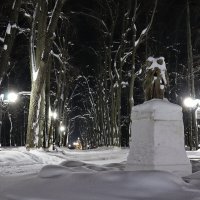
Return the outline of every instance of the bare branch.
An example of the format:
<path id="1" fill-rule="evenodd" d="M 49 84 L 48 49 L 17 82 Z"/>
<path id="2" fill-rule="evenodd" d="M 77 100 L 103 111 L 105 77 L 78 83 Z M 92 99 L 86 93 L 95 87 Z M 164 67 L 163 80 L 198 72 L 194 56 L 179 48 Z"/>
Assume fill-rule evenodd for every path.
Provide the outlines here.
<path id="1" fill-rule="evenodd" d="M 157 0 L 155 0 L 155 3 L 152 15 L 151 14 L 151 19 L 148 25 L 141 33 L 138 39 L 137 40 L 136 42 L 135 40 L 135 46 L 136 50 L 138 47 L 143 41 L 145 37 L 148 33 L 152 25 L 156 10 L 157 6 Z"/>
<path id="2" fill-rule="evenodd" d="M 83 12 L 71 12 L 71 14 L 81 15 L 89 17 L 96 20 L 96 21 L 101 22 L 99 23 L 103 26 L 107 33 L 110 31 L 108 30 L 107 26 L 103 20 L 93 15 L 88 14 Z"/>

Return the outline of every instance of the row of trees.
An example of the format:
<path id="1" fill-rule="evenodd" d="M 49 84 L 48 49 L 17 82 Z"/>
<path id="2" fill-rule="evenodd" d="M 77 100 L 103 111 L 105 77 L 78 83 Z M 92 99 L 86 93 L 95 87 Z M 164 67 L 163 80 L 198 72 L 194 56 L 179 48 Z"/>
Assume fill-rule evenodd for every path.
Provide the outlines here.
<path id="1" fill-rule="evenodd" d="M 134 103 L 133 97 L 134 93 L 134 83 L 137 72 L 135 67 L 136 63 L 135 59 L 136 55 L 136 51 L 142 42 L 143 42 L 151 27 L 156 9 L 157 3 L 156 0 L 152 6 L 152 13 L 149 21 L 141 32 L 137 31 L 136 26 L 136 20 L 138 5 L 137 1 L 118 2 L 112 1 L 99 1 L 97 8 L 87 13 L 82 13 L 84 12 L 76 13 L 86 17 L 95 23 L 99 33 L 99 42 L 94 49 L 98 64 L 94 76 L 96 80 L 95 91 L 90 101 L 92 112 L 92 120 L 93 134 L 98 145 L 115 145 L 120 146 L 122 143 L 122 135 L 121 128 L 123 123 L 125 127 L 127 136 L 129 137 L 130 126 L 130 115 L 131 109 Z M 126 88 L 128 95 L 123 93 L 122 88 Z M 124 115 L 122 115 L 122 104 L 124 104 Z M 123 95 L 126 95 L 126 100 L 122 102 Z"/>
<path id="2" fill-rule="evenodd" d="M 177 62 L 169 55 L 176 49 L 176 58 L 182 56 L 177 49 L 182 49 L 183 45 L 172 44 L 170 49 L 165 42 L 162 47 L 159 43 L 165 38 L 163 32 L 158 33 L 156 24 L 159 28 L 159 10 L 164 4 L 154 0 L 147 2 L 140 0 L 129 0 L 125 1 L 115 0 L 91 0 L 87 2 L 74 2 L 61 0 L 51 1 L 36 0 L 32 1 L 14 0 L 12 4 L 2 4 L 9 10 L 10 16 L 4 20 L 8 22 L 6 27 L 1 27 L 1 47 L 0 58 L 1 62 L 0 79 L 2 86 L 7 73 L 19 57 L 12 54 L 20 45 L 27 51 L 25 55 L 26 63 L 29 67 L 31 83 L 31 95 L 29 107 L 26 140 L 26 147 L 48 147 L 53 143 L 66 145 L 72 133 L 78 132 L 84 146 L 89 145 L 95 146 L 106 145 L 127 146 L 129 142 L 131 123 L 130 115 L 132 106 L 143 101 L 143 96 L 141 84 L 145 69 L 145 62 L 148 56 L 152 55 L 159 56 L 161 51 L 166 56 L 163 48 L 169 48 L 167 56 L 170 64 L 176 64 L 177 69 L 169 68 L 170 75 L 176 82 L 188 72 L 189 76 L 184 78 L 182 83 L 189 83 L 189 95 L 195 97 L 195 89 L 192 47 L 190 17 L 190 6 L 187 0 L 184 4 L 187 15 L 185 38 L 187 42 L 188 58 L 188 67 L 181 68 Z M 191 124 L 187 143 L 193 146 L 193 137 L 197 137 L 194 145 L 198 146 L 198 133 L 192 134 L 191 128 L 197 130 L 194 121 L 194 116 L 190 115 Z M 179 96 L 177 89 L 171 86 L 168 92 L 171 92 L 169 96 L 174 102 L 179 103 L 180 98 L 174 100 L 173 95 Z M 49 117 L 52 111 L 57 111 L 59 117 L 56 121 Z M 59 125 L 63 125 L 67 128 L 63 136 L 59 130 Z M 16 43 L 16 37 L 21 39 L 23 44 Z"/>

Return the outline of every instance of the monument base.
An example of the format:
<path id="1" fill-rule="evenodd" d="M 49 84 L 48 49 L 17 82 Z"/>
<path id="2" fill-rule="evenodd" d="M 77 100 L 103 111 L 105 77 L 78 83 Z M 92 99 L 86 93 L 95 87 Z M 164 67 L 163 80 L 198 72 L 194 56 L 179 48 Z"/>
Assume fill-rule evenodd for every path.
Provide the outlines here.
<path id="1" fill-rule="evenodd" d="M 143 104 L 133 107 L 132 112 L 132 137 L 131 135 L 132 140 L 130 146 L 130 150 L 127 161 L 126 168 L 127 171 L 145 170 L 159 170 L 168 171 L 173 173 L 179 176 L 186 176 L 192 173 L 191 165 L 184 148 L 184 130 L 182 116 L 182 108 L 179 106 L 171 103 L 166 100 L 155 99 L 148 101 Z"/>

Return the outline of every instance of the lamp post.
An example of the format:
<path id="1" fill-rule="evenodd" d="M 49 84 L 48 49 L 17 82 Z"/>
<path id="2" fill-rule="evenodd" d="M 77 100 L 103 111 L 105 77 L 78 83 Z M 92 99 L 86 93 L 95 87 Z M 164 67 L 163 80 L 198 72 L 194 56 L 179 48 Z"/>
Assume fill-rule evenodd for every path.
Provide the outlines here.
<path id="1" fill-rule="evenodd" d="M 50 117 L 55 120 L 57 119 L 58 115 L 56 111 L 50 111 Z"/>
<path id="2" fill-rule="evenodd" d="M 31 92 L 30 91 L 26 91 L 18 92 L 10 91 L 12 92 L 8 92 L 7 94 L 0 94 L 1 101 L 2 101 L 4 105 L 6 105 L 10 103 L 14 103 L 18 100 L 19 96 L 30 96 Z"/>
<path id="3" fill-rule="evenodd" d="M 61 120 L 59 129 L 60 133 L 60 145 L 63 144 L 64 144 L 65 136 L 65 132 L 66 128 L 65 127 L 62 123 L 62 122 Z"/>
<path id="4" fill-rule="evenodd" d="M 9 103 L 13 103 L 16 102 L 17 98 L 18 100 L 18 95 L 14 92 L 9 92 L 7 95 L 7 96 L 3 94 L 0 95 L 0 105 L 1 103 L 0 108 L 0 147 L 1 145 L 1 135 L 2 121 L 3 109 L 4 111 L 5 107 L 6 109 Z M 8 116 L 11 124 L 11 128 L 9 132 L 9 143 L 11 147 L 11 139 L 12 125 L 11 114 L 8 113 Z"/>
<path id="5" fill-rule="evenodd" d="M 50 109 L 49 114 L 50 119 L 51 118 L 50 133 L 50 138 L 52 138 L 53 150 L 55 150 L 55 143 L 56 137 L 55 126 L 55 122 L 58 116 L 57 112 L 55 111 L 51 111 Z M 49 142 L 50 144 L 50 141 Z"/>
<path id="6" fill-rule="evenodd" d="M 30 91 L 26 91 L 18 92 L 19 93 L 12 91 L 11 91 L 6 94 L 0 94 L 0 147 L 1 145 L 1 133 L 2 121 L 2 117 L 3 109 L 5 109 L 10 105 L 8 104 L 12 104 L 16 102 L 17 102 L 17 101 L 20 95 L 21 96 L 30 96 L 31 92 Z M 9 118 L 11 125 L 11 127 L 12 127 L 11 115 L 9 113 Z M 11 136 L 12 128 L 11 128 L 10 133 L 10 146 L 11 144 Z"/>
<path id="7" fill-rule="evenodd" d="M 198 131 L 197 116 L 198 109 L 200 106 L 200 99 L 196 99 L 189 97 L 188 97 L 184 99 L 183 104 L 183 105 L 191 110 L 193 119 L 193 124 L 191 120 L 190 121 L 190 127 L 191 131 L 190 136 L 190 150 L 192 150 L 192 139 L 193 141 L 192 132 L 192 123 L 194 127 L 195 142 L 195 146 L 196 150 L 198 149 L 199 141 Z"/>

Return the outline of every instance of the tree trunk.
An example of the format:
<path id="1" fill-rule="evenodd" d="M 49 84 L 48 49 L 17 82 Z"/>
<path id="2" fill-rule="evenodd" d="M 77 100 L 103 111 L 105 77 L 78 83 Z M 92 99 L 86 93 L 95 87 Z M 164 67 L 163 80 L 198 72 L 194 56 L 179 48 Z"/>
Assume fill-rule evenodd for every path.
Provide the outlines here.
<path id="1" fill-rule="evenodd" d="M 150 21 L 146 28 L 143 30 L 137 40 L 136 39 L 136 31 L 137 33 L 136 27 L 136 23 L 137 5 L 137 0 L 135 0 L 134 10 L 133 11 L 132 22 L 131 27 L 133 32 L 132 39 L 132 43 L 133 47 L 132 48 L 132 61 L 131 76 L 129 94 L 129 134 L 131 137 L 131 114 L 132 106 L 134 106 L 134 90 L 135 76 L 136 78 L 135 71 L 136 59 L 135 59 L 137 47 L 138 48 L 142 42 L 146 39 L 146 36 L 151 28 L 155 14 L 157 6 L 157 4 L 158 0 L 155 0 L 154 8 L 152 13 Z M 129 1 L 129 4 L 131 4 L 131 1 Z"/>
<path id="2" fill-rule="evenodd" d="M 188 79 L 188 85 L 190 96 L 193 98 L 195 98 L 195 94 L 194 77 L 193 60 L 193 54 L 192 47 L 191 34 L 190 17 L 190 9 L 188 0 L 187 1 L 187 22 L 186 20 L 187 26 L 187 52 L 188 70 L 189 74 Z M 195 144 L 195 148 L 198 149 L 198 129 L 196 121 L 196 111 L 194 110 L 189 113 L 189 118 L 191 126 L 190 127 L 190 148 L 192 151 L 193 135 L 193 131 L 194 129 Z"/>
<path id="3" fill-rule="evenodd" d="M 44 30 L 46 30 L 46 35 L 43 35 L 44 39 L 45 39 L 43 49 L 41 50 L 40 48 L 41 56 L 38 60 L 39 63 L 35 63 L 37 64 L 36 69 L 34 72 L 37 76 L 33 77 L 33 74 L 32 77 L 32 84 L 31 95 L 29 111 L 28 121 L 27 140 L 26 145 L 27 143 L 27 147 L 34 147 L 38 145 L 35 142 L 35 136 L 37 135 L 38 127 L 38 117 L 39 119 L 38 113 L 40 109 L 41 103 L 41 97 L 42 89 L 46 80 L 46 69 L 48 66 L 49 55 L 51 50 L 52 44 L 54 37 L 53 33 L 54 34 L 57 24 L 58 19 L 63 5 L 63 1 L 61 0 L 57 0 L 55 4 L 53 12 L 48 25 L 46 29 L 45 25 L 43 26 L 43 22 L 42 20 L 38 21 L 37 27 L 41 27 L 40 26 L 44 28 Z M 43 5 L 42 2 L 47 2 L 45 1 L 40 2 L 39 0 L 40 6 L 41 4 L 40 9 L 44 12 L 43 7 L 45 3 Z M 36 52 L 37 50 L 37 45 L 36 47 Z M 39 38 L 37 38 L 38 40 L 39 42 Z M 33 50 L 32 53 L 34 53 Z"/>
<path id="4" fill-rule="evenodd" d="M 131 113 L 132 107 L 134 104 L 134 96 L 133 98 L 134 91 L 135 75 L 135 59 L 136 49 L 135 45 L 136 37 L 136 24 L 135 26 L 136 18 L 137 2 L 137 0 L 135 0 L 134 11 L 133 10 L 132 25 L 131 23 L 133 33 L 132 38 L 132 46 L 133 44 L 132 51 L 132 61 L 131 66 L 132 64 L 131 71 L 131 77 L 129 91 L 129 107 L 128 105 L 129 111 L 129 138 L 131 135 Z"/>

